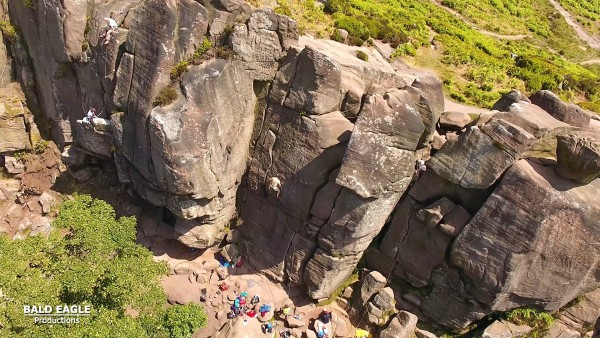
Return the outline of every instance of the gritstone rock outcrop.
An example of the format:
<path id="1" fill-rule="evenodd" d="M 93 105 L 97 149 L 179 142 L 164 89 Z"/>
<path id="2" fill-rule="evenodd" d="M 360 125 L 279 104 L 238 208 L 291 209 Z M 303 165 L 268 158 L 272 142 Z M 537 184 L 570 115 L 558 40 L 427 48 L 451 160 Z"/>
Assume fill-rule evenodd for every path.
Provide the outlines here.
<path id="1" fill-rule="evenodd" d="M 514 90 L 495 104 L 495 110 L 472 121 L 468 113 L 444 111 L 443 83 L 435 76 L 416 70 L 397 71 L 376 50 L 301 36 L 294 21 L 270 10 L 253 9 L 242 0 L 138 0 L 95 2 L 39 0 L 34 11 L 19 1 L 9 2 L 11 21 L 22 30 L 24 41 L 16 41 L 10 46 L 19 61 L 16 69 L 31 106 L 41 111 L 56 142 L 64 148 L 63 159 L 76 179 L 85 180 L 94 174 L 85 166 L 91 159 L 116 166 L 116 176 L 166 216 L 158 221 L 146 214 L 140 221 L 141 231 L 178 240 L 189 247 L 204 249 L 221 243 L 228 227 L 236 227 L 235 247 L 251 266 L 273 278 L 304 289 L 314 300 L 328 297 L 351 276 L 360 260 L 384 278 L 376 290 L 362 289 L 349 305 L 355 309 L 368 308 L 368 323 L 381 325 L 396 310 L 406 309 L 437 325 L 459 330 L 491 313 L 529 305 L 554 311 L 581 294 L 600 288 L 600 212 L 596 199 L 600 191 L 598 137 L 584 129 L 591 123 L 585 112 L 544 90 L 529 98 Z M 0 141 L 1 153 L 10 153 L 33 146 L 24 136 L 26 120 L 0 112 L 0 129 L 8 136 Z M 529 158 L 533 148 L 557 134 L 556 160 Z M 401 312 L 385 329 L 388 335 L 413 332 L 413 318 Z M 112 14 L 121 26 L 106 45 L 101 35 L 103 18 Z M 81 117 L 89 107 L 96 107 L 100 118 L 95 128 Z M 415 172 L 415 160 L 426 160 L 426 171 Z M 214 46 L 209 52 L 201 49 L 206 37 Z M 356 57 L 357 49 L 369 55 L 367 62 Z M 15 161 L 5 163 L 18 171 Z"/>

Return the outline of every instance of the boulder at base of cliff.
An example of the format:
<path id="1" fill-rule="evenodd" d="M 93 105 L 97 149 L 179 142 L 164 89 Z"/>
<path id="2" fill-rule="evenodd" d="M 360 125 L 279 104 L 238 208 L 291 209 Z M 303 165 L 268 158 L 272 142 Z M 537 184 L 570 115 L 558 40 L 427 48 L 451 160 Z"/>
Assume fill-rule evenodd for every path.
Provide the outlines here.
<path id="1" fill-rule="evenodd" d="M 25 150 L 30 150 L 32 147 L 26 125 L 26 121 L 25 110 L 22 103 L 24 99 L 23 95 L 20 90 L 18 83 L 14 82 L 0 88 L 0 154 L 5 153 L 10 153 Z"/>
<path id="2" fill-rule="evenodd" d="M 417 316 L 411 313 L 405 311 L 401 311 L 389 322 L 387 326 L 380 334 L 379 338 L 411 338 L 414 334 L 418 320 Z"/>
<path id="3" fill-rule="evenodd" d="M 113 148 L 112 135 L 112 131 L 102 131 L 99 129 L 94 129 L 90 123 L 79 119 L 76 124 L 76 135 L 75 140 L 80 149 L 94 156 L 107 159 L 112 158 Z M 97 118 L 93 120 L 99 121 L 103 120 L 103 124 L 107 124 L 110 125 L 110 121 Z"/>
<path id="4" fill-rule="evenodd" d="M 511 323 L 496 320 L 489 326 L 485 329 L 481 335 L 481 338 L 509 338 L 525 336 L 532 331 L 532 328 L 528 326 L 518 326 Z"/>

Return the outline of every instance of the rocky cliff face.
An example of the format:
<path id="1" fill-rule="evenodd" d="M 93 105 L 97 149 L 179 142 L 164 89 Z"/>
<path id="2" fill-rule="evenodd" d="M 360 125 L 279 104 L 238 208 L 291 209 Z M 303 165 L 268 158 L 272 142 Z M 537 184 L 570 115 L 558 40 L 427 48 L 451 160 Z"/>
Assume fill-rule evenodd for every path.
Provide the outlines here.
<path id="1" fill-rule="evenodd" d="M 39 0 L 33 9 L 18 1 L 8 3 L 11 19 L 24 35 L 10 47 L 14 50 L 26 45 L 31 61 L 23 68 L 21 82 L 48 121 L 55 140 L 65 148 L 63 159 L 73 174 L 83 179 L 93 174 L 84 170 L 89 156 L 113 164 L 121 182 L 132 185 L 143 199 L 176 215 L 170 227 L 160 219 L 140 229 L 177 239 L 188 246 L 201 249 L 220 244 L 229 226 L 236 226 L 243 237 L 235 245 L 255 268 L 278 280 L 304 288 L 313 299 L 326 298 L 352 274 L 361 259 L 380 273 L 384 285 L 359 301 L 385 313 L 390 306 L 409 310 L 439 325 L 459 329 L 491 313 L 530 304 L 554 311 L 580 294 L 600 288 L 600 211 L 593 199 L 600 191 L 599 140 L 585 112 L 543 91 L 530 98 L 515 92 L 501 99 L 493 111 L 473 121 L 466 113 L 445 112 L 441 81 L 419 70 L 396 70 L 376 51 L 298 35 L 295 21 L 267 10 L 255 10 L 242 1 L 145 0 L 94 2 Z M 544 147 L 549 135 L 559 135 L 557 161 L 528 158 L 533 149 Z M 100 36 L 102 20 L 112 12 L 121 26 L 107 45 Z M 215 46 L 214 58 L 200 62 L 195 56 L 207 36 Z M 102 112 L 94 127 L 80 118 L 90 105 Z M 167 104 L 155 105 L 155 99 L 167 89 L 175 98 Z M 425 173 L 415 174 L 415 160 L 427 160 Z M 356 58 L 357 49 L 369 54 L 368 62 Z"/>

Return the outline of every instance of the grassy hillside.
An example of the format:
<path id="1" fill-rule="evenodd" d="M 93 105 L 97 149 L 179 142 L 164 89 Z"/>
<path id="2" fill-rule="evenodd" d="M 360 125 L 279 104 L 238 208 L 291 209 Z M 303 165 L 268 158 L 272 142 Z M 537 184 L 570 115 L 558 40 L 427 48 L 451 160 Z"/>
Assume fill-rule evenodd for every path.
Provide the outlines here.
<path id="1" fill-rule="evenodd" d="M 589 32 L 593 34 L 600 35 L 600 0 L 558 0 L 559 3 L 572 14 L 583 27 Z"/>
<path id="2" fill-rule="evenodd" d="M 311 0 L 253 0 L 254 5 L 271 5 L 280 13 L 290 14 L 297 19 L 302 30 L 320 36 L 331 35 L 335 27 L 347 30 L 350 34 L 350 43 L 357 45 L 368 43 L 370 39 L 379 39 L 389 43 L 397 49 L 395 55 L 418 67 L 433 70 L 443 79 L 447 95 L 458 101 L 489 108 L 504 92 L 514 88 L 531 93 L 540 89 L 549 89 L 574 102 L 599 102 L 600 83 L 598 74 L 580 66 L 579 62 L 600 57 L 600 52 L 585 47 L 565 21 L 545 0 L 489 0 L 485 1 L 465 0 L 440 0 L 439 4 L 431 0 L 329 0 L 327 8 L 318 6 Z M 518 40 L 497 38 L 492 33 L 507 35 L 523 34 L 531 37 Z M 437 48 L 431 49 L 432 41 Z"/>

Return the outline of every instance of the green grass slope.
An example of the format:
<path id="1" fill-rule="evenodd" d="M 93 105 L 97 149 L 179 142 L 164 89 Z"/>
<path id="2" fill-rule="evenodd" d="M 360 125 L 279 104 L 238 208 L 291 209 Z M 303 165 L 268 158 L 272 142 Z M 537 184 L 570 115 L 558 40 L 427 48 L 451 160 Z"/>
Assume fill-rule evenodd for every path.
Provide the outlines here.
<path id="1" fill-rule="evenodd" d="M 346 29 L 350 35 L 350 44 L 360 45 L 368 43 L 370 39 L 378 39 L 389 43 L 398 50 L 393 54 L 418 67 L 434 71 L 442 78 L 447 95 L 460 102 L 489 108 L 505 92 L 514 88 L 530 93 L 543 89 L 553 90 L 564 99 L 578 103 L 584 102 L 590 108 L 597 107 L 600 102 L 600 82 L 598 73 L 589 70 L 579 64 L 583 60 L 600 59 L 600 52 L 589 48 L 576 37 L 575 33 L 547 1 L 531 0 L 440 0 L 439 4 L 431 0 L 329 0 L 327 6 L 316 6 L 313 0 L 252 0 L 253 5 L 270 5 L 280 13 L 289 14 L 298 20 L 301 31 L 319 36 L 331 36 L 335 28 Z M 527 35 L 531 37 L 518 40 L 504 39 L 486 34 L 478 29 L 505 35 Z M 437 48 L 431 49 L 432 41 Z"/>

